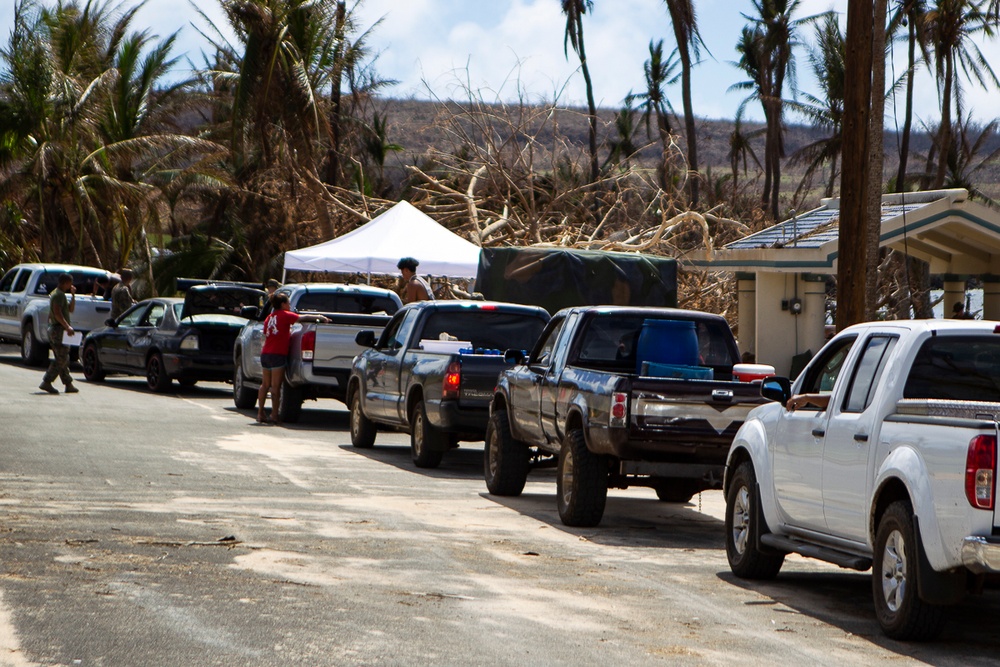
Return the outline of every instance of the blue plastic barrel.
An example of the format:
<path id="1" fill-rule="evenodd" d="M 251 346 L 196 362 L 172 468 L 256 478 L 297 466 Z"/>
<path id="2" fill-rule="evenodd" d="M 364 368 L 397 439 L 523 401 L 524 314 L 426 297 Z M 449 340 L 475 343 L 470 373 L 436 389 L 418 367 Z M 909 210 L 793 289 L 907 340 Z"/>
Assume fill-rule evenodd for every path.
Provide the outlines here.
<path id="1" fill-rule="evenodd" d="M 636 356 L 636 372 L 640 373 L 643 362 L 684 366 L 699 366 L 699 348 L 695 323 L 691 321 L 675 320 L 650 320 L 644 320 L 637 345 Z"/>

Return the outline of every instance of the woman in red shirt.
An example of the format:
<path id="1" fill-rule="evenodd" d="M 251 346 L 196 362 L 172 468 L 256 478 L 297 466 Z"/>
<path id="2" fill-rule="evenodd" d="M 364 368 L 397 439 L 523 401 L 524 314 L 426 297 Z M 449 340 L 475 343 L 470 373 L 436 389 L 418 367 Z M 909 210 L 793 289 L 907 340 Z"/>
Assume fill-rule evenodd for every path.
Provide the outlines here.
<path id="1" fill-rule="evenodd" d="M 271 298 L 272 312 L 265 318 L 263 330 L 264 339 L 260 357 L 263 374 L 261 386 L 258 393 L 258 409 L 257 422 L 280 424 L 279 411 L 282 384 L 289 351 L 291 328 L 296 322 L 329 322 L 329 319 L 321 315 L 299 315 L 291 310 L 288 295 L 284 293 L 274 293 Z M 271 418 L 267 419 L 265 411 L 267 394 L 270 387 L 272 402 Z"/>

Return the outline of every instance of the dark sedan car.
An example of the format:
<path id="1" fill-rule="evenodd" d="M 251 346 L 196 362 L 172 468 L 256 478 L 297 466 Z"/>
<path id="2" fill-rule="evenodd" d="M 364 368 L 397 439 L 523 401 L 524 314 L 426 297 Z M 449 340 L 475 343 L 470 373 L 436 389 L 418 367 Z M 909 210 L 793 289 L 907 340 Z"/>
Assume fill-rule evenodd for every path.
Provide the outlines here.
<path id="1" fill-rule="evenodd" d="M 83 341 L 81 357 L 85 379 L 99 383 L 110 373 L 145 375 L 148 387 L 155 392 L 167 392 L 175 378 L 184 386 L 192 386 L 198 381 L 230 381 L 233 376 L 233 347 L 238 334 L 247 321 L 240 313 L 244 306 L 257 305 L 264 293 L 251 288 L 223 285 L 206 285 L 190 288 L 184 298 L 153 298 L 142 301 L 105 326 L 90 332 Z"/>

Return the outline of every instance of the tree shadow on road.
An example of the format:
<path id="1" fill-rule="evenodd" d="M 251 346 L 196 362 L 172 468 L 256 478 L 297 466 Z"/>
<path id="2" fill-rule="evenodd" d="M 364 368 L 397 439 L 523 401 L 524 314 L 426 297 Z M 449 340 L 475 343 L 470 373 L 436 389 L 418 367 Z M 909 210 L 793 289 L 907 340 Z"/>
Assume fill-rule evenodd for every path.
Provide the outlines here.
<path id="1" fill-rule="evenodd" d="M 756 599 L 745 601 L 745 605 L 775 604 L 775 630 L 794 632 L 794 615 L 800 614 L 841 629 L 847 634 L 861 637 L 886 650 L 936 666 L 996 665 L 1000 647 L 1000 635 L 995 631 L 1000 617 L 1000 591 L 992 589 L 979 596 L 967 595 L 960 604 L 947 609 L 945 629 L 936 641 L 924 643 L 906 643 L 889 639 L 882 634 L 875 616 L 873 603 L 870 572 L 841 571 L 782 572 L 773 581 L 745 581 L 727 571 L 717 574 L 720 580 L 766 597 L 766 602 Z M 818 568 L 829 566 L 817 563 Z"/>

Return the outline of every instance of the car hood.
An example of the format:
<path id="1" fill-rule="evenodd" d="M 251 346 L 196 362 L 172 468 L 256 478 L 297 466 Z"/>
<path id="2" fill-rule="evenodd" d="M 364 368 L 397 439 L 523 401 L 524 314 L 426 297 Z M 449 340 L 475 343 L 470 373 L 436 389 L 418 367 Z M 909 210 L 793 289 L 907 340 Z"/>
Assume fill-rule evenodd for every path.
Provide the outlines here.
<path id="1" fill-rule="evenodd" d="M 265 294 L 262 290 L 232 285 L 203 285 L 193 287 L 187 290 L 181 316 L 182 320 L 196 315 L 213 314 L 223 314 L 239 316 L 242 306 L 258 306 L 261 299 Z"/>

